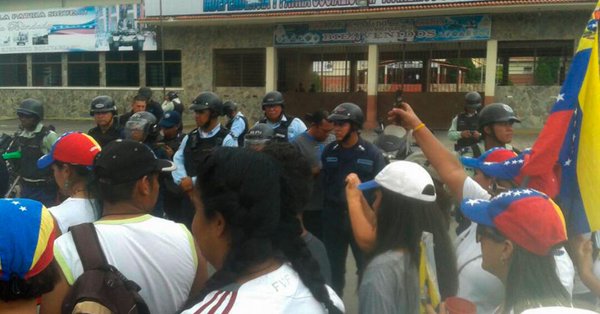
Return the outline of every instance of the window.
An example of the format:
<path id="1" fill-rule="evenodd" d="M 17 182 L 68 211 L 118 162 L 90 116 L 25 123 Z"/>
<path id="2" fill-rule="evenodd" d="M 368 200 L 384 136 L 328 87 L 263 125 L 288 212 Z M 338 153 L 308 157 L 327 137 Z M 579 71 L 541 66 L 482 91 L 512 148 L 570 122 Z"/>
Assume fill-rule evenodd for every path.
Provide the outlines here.
<path id="1" fill-rule="evenodd" d="M 215 78 L 216 86 L 226 87 L 259 87 L 265 85 L 265 54 L 264 50 L 215 50 Z"/>
<path id="2" fill-rule="evenodd" d="M 27 86 L 27 69 L 26 54 L 4 54 L 0 56 L 0 86 Z"/>
<path id="3" fill-rule="evenodd" d="M 62 86 L 61 61 L 61 53 L 45 53 L 41 54 L 32 54 L 33 86 Z"/>
<path id="4" fill-rule="evenodd" d="M 107 86 L 139 86 L 139 57 L 138 52 L 128 51 L 122 52 L 106 52 L 106 82 Z"/>
<path id="5" fill-rule="evenodd" d="M 98 53 L 92 52 L 77 52 L 68 54 L 68 86 L 99 86 L 99 57 Z"/>
<path id="6" fill-rule="evenodd" d="M 178 87 L 182 86 L 181 73 L 181 51 L 168 50 L 170 51 L 164 51 L 164 66 L 166 75 L 164 84 L 168 87 Z M 146 52 L 146 86 L 163 86 L 162 71 L 162 51 L 153 51 L 151 52 Z"/>

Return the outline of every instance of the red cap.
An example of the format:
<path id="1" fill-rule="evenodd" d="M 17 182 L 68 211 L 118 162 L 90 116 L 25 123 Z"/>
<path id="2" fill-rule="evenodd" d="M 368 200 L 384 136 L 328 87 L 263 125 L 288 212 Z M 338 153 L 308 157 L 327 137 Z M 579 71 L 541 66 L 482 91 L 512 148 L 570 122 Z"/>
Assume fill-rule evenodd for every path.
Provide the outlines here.
<path id="1" fill-rule="evenodd" d="M 98 143 L 93 138 L 86 134 L 78 132 L 68 132 L 59 137 L 52 147 L 51 151 L 47 154 L 41 157 L 37 162 L 38 168 L 45 168 L 51 165 L 55 161 L 84 166 L 92 166 L 96 155 L 101 149 Z"/>

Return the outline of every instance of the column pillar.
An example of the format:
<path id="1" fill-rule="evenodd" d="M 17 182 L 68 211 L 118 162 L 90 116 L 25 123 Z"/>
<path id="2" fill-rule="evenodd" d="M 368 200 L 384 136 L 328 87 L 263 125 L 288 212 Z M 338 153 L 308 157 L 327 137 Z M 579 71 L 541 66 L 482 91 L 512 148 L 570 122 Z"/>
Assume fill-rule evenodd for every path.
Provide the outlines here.
<path id="1" fill-rule="evenodd" d="M 277 82 L 278 78 L 277 77 L 278 69 L 277 65 L 278 65 L 277 51 L 275 47 L 266 47 L 266 60 L 265 83 L 265 92 L 267 93 L 271 91 L 277 90 Z"/>
<path id="2" fill-rule="evenodd" d="M 485 91 L 485 99 L 484 103 L 487 104 L 491 103 L 494 101 L 496 82 L 496 73 L 498 50 L 498 40 L 487 40 L 486 60 L 485 83 L 484 93 Z"/>
<path id="3" fill-rule="evenodd" d="M 367 74 L 368 72 L 367 83 L 367 94 L 366 117 L 366 121 L 364 125 L 364 129 L 374 129 L 377 125 L 377 111 L 378 77 L 379 54 L 379 50 L 377 45 L 369 45 L 368 50 L 368 67 Z"/>

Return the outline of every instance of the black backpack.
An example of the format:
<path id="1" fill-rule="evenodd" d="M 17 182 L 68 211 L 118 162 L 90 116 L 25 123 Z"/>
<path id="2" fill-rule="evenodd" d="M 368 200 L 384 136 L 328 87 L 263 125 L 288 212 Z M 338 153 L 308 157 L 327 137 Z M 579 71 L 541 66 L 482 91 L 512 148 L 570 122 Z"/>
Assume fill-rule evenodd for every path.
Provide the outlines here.
<path id="1" fill-rule="evenodd" d="M 87 313 L 93 314 L 109 312 L 115 314 L 129 313 L 134 314 L 150 314 L 149 310 L 145 302 L 138 293 L 141 288 L 133 281 L 129 280 L 113 266 L 108 264 L 99 242 L 95 228 L 92 223 L 86 223 L 69 228 L 82 263 L 84 271 L 77 279 L 70 289 L 62 304 L 62 314 Z"/>

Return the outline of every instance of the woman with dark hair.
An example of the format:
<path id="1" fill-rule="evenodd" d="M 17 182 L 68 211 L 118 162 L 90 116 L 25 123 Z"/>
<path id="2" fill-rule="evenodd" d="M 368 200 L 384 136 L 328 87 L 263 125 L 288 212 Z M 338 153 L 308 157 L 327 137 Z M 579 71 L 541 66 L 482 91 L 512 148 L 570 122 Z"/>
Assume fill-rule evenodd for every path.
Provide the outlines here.
<path id="1" fill-rule="evenodd" d="M 564 218 L 560 209 L 547 195 L 532 189 L 516 189 L 502 193 L 490 200 L 469 199 L 462 202 L 461 209 L 468 218 L 477 223 L 477 238 L 481 245 L 482 255 L 482 267 L 502 281 L 505 287 L 505 299 L 496 312 L 504 314 L 513 313 L 520 313 L 528 309 L 549 306 L 571 306 L 570 297 L 556 273 L 556 264 L 553 252 L 567 240 Z"/>
<path id="2" fill-rule="evenodd" d="M 27 199 L 0 199 L 0 221 L 2 225 L 0 232 L 0 314 L 11 313 L 37 314 L 37 298 L 53 290 L 55 285 L 60 277 L 53 253 L 53 244 L 55 237 L 54 223 L 48 210 L 39 202 Z"/>
<path id="3" fill-rule="evenodd" d="M 436 203 L 436 194 L 433 181 L 425 169 L 413 162 L 397 161 L 388 165 L 371 181 L 360 184 L 358 177 L 354 174 L 348 175 L 346 191 L 353 228 L 357 226 L 356 219 L 366 219 L 362 211 L 371 211 L 360 191 L 379 187 L 382 194 L 381 203 L 376 212 L 375 220 L 372 225 L 376 234 L 370 260 L 362 277 L 359 289 L 359 297 L 360 313 L 416 313 L 420 311 L 422 295 L 419 280 L 419 266 L 421 262 L 421 244 L 423 233 L 427 232 L 433 235 L 435 261 L 440 292 L 442 299 L 455 295 L 458 284 L 457 280 L 456 261 L 443 216 Z"/>
<path id="4" fill-rule="evenodd" d="M 198 244 L 206 258 L 218 270 L 207 282 L 202 292 L 187 303 L 193 306 L 183 313 L 239 313 L 260 311 L 264 313 L 342 313 L 344 309 L 342 302 L 332 289 L 326 286 L 316 264 L 300 235 L 301 229 L 300 223 L 292 211 L 281 209 L 281 172 L 275 161 L 266 155 L 249 150 L 219 148 L 207 159 L 199 170 L 196 195 L 192 198 L 196 209 L 192 229 Z"/>
<path id="5" fill-rule="evenodd" d="M 77 132 L 69 132 L 62 135 L 54 144 L 50 152 L 39 159 L 37 164 L 40 169 L 51 167 L 53 172 L 56 183 L 63 195 L 68 196 L 62 203 L 49 209 L 58 227 L 57 231 L 58 235 L 66 233 L 70 227 L 78 224 L 96 221 L 100 215 L 99 205 L 95 199 L 96 190 L 92 172 L 92 167 L 95 157 L 101 150 L 99 145 L 91 136 Z"/>

